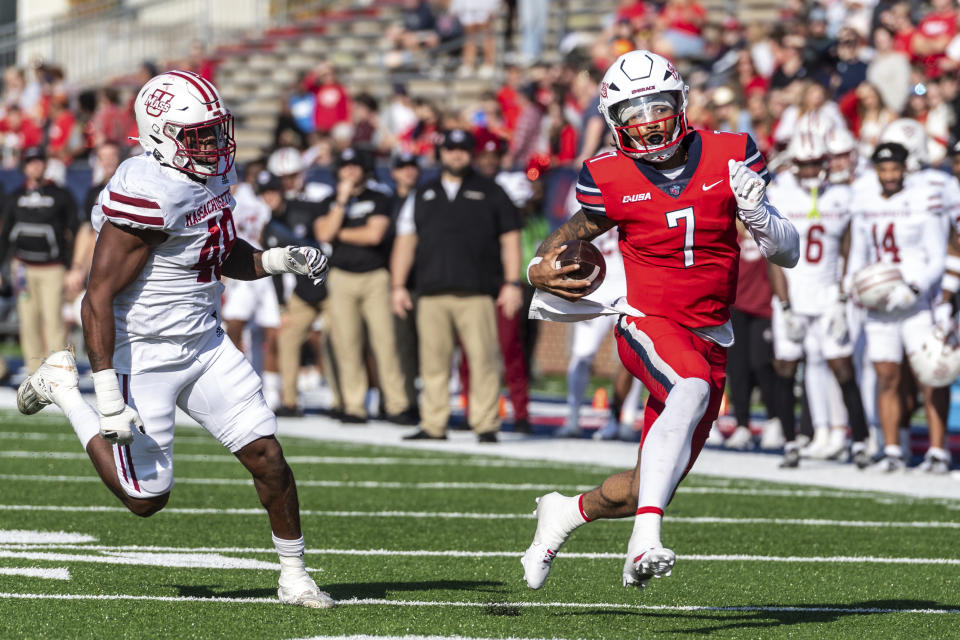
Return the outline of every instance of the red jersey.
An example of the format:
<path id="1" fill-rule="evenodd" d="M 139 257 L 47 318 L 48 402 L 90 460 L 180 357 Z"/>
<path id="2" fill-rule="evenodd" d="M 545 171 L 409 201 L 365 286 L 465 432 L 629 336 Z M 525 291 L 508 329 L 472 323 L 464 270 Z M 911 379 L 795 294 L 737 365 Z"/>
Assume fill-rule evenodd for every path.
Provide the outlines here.
<path id="1" fill-rule="evenodd" d="M 627 301 L 645 314 L 664 317 L 693 328 L 721 325 L 729 319 L 729 306 L 735 301 L 738 275 L 739 247 L 735 223 L 737 207 L 729 182 L 728 159 L 744 162 L 769 182 L 765 161 L 748 134 L 695 131 L 682 143 L 687 147 L 688 161 L 674 177 L 616 151 L 599 154 L 584 163 L 576 185 L 577 198 L 585 213 L 606 216 L 617 223 L 627 282 Z"/>

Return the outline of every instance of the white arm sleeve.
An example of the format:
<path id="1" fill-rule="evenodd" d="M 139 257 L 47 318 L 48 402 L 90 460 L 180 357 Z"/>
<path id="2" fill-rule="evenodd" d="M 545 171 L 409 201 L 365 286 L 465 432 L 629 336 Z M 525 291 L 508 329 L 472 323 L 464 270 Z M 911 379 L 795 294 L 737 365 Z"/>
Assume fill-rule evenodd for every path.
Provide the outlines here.
<path id="1" fill-rule="evenodd" d="M 747 212 L 739 210 L 738 214 L 758 245 L 763 256 L 769 261 L 782 267 L 791 268 L 795 266 L 799 259 L 799 236 L 794 226 L 787 219 L 783 218 L 764 194 L 764 199 L 756 210 Z"/>
<path id="2" fill-rule="evenodd" d="M 411 192 L 405 200 L 398 214 L 396 222 L 396 235 L 408 235 L 416 233 L 416 227 L 414 215 L 414 204 L 415 192 Z"/>
<path id="3" fill-rule="evenodd" d="M 942 216 L 936 215 L 931 215 L 924 221 L 923 234 L 923 241 L 927 262 L 920 272 L 914 285 L 924 292 L 930 291 L 940 282 L 945 270 L 947 242 L 943 229 Z"/>

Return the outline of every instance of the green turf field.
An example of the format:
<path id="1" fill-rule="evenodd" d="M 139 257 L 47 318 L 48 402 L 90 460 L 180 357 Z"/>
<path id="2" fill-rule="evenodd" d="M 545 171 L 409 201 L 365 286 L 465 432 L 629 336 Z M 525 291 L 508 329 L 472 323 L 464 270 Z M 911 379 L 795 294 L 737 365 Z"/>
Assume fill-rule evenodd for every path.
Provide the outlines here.
<path id="1" fill-rule="evenodd" d="M 531 592 L 523 582 L 519 556 L 532 538 L 534 498 L 555 487 L 571 495 L 604 479 L 608 469 L 286 439 L 284 447 L 298 480 L 305 536 L 316 581 L 342 603 L 330 612 L 280 606 L 276 599 L 277 568 L 266 517 L 241 466 L 207 434 L 183 428 L 176 439 L 176 486 L 167 509 L 148 520 L 129 515 L 98 481 L 66 422 L 50 409 L 30 419 L 0 411 L 0 638 L 300 638 L 318 636 L 459 636 L 481 638 L 959 638 L 960 626 L 960 501 L 918 500 L 895 496 L 692 476 L 683 483 L 664 526 L 664 539 L 680 556 L 673 574 L 641 592 L 620 587 L 622 558 L 631 529 L 630 521 L 598 522 L 579 529 L 563 549 L 543 590 Z M 25 569 L 49 569 L 47 577 L 17 573 Z M 48 538 L 53 531 L 74 535 L 64 541 Z M 43 532 L 14 536 L 13 530 Z"/>

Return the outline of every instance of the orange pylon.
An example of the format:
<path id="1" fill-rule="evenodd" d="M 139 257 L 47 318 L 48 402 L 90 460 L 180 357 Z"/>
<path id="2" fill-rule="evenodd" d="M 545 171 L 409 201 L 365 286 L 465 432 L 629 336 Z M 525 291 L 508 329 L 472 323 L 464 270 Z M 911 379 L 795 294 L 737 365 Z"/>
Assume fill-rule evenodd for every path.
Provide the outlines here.
<path id="1" fill-rule="evenodd" d="M 592 408 L 600 410 L 609 408 L 608 394 L 604 387 L 598 387 L 595 391 L 592 402 Z"/>

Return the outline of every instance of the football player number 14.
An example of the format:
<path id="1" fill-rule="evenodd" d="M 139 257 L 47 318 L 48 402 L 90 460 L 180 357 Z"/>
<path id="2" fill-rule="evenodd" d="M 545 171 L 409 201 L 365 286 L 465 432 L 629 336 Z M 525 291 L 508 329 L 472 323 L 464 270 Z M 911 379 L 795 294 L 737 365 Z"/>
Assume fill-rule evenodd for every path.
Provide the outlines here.
<path id="1" fill-rule="evenodd" d="M 684 244 L 683 254 L 684 258 L 684 267 L 689 267 L 694 265 L 694 258 L 693 249 L 695 224 L 694 211 L 694 207 L 687 207 L 682 209 L 666 212 L 667 228 L 676 228 L 680 225 L 680 221 L 683 220 Z"/>

